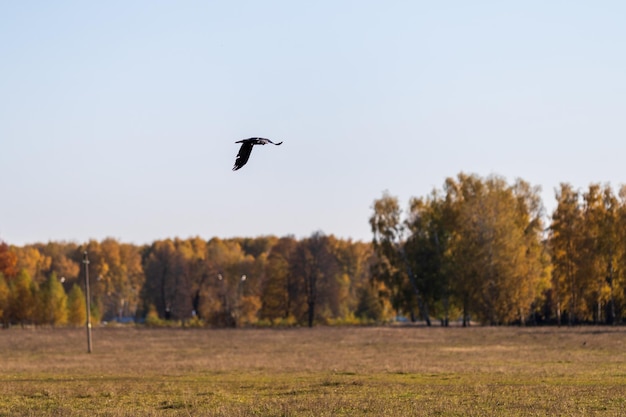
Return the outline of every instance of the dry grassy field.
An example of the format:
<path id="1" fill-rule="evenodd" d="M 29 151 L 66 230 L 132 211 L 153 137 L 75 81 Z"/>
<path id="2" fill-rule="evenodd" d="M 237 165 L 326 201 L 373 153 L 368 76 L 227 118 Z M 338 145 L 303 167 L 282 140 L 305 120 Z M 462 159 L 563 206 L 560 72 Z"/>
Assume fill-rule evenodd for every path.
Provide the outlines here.
<path id="1" fill-rule="evenodd" d="M 312 329 L 243 329 L 235 330 L 116 328 L 98 328 L 93 331 L 93 354 L 86 354 L 86 333 L 81 329 L 13 329 L 0 331 L 0 416 L 402 416 L 436 415 L 453 416 L 576 416 L 590 415 L 613 416 L 626 415 L 626 329 L 599 327 L 555 328 L 476 327 L 467 329 L 459 328 L 389 327 L 343 328 L 320 327 Z"/>

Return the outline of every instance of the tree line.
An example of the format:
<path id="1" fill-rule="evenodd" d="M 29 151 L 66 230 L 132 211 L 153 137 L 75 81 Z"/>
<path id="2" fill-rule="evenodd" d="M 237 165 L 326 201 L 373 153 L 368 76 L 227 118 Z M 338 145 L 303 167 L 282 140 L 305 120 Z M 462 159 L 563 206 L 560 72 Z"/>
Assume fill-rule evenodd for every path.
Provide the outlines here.
<path id="1" fill-rule="evenodd" d="M 411 198 L 407 210 L 402 209 L 397 198 L 386 192 L 373 202 L 370 224 L 373 236 L 372 242 L 355 242 L 316 232 L 306 238 L 265 236 L 256 238 L 166 239 L 147 245 L 127 244 L 111 238 L 84 243 L 64 242 L 39 243 L 17 247 L 0 241 L 0 319 L 4 325 L 83 325 L 86 317 L 83 255 L 88 253 L 91 296 L 91 317 L 94 322 L 137 320 L 160 325 L 177 324 L 218 327 L 308 325 L 319 323 L 378 323 L 401 317 L 447 325 L 455 319 L 468 326 L 471 322 L 490 324 L 534 324 L 621 323 L 626 313 L 626 187 L 615 194 L 609 185 L 591 184 L 584 192 L 562 183 L 556 194 L 557 207 L 547 220 L 537 188 L 520 179 L 511 184 L 499 176 L 482 177 L 460 173 L 426 196 Z"/>
<path id="2" fill-rule="evenodd" d="M 374 212 L 370 220 L 374 235 L 373 246 L 378 258 L 373 276 L 384 282 L 392 307 L 420 316 L 428 323 L 432 316 L 440 318 L 444 326 L 452 318 L 461 317 L 464 326 L 472 320 L 493 325 L 515 323 L 547 323 L 562 324 L 622 322 L 626 311 L 626 187 L 622 187 L 617 196 L 609 185 L 591 184 L 585 192 L 576 190 L 564 182 L 556 192 L 557 206 L 546 224 L 538 188 L 520 179 L 510 185 L 502 177 L 492 176 L 485 178 L 461 173 L 455 178 L 448 178 L 441 190 L 435 188 L 430 195 L 411 199 L 408 211 L 404 216 L 396 198 L 386 193 L 374 202 Z"/>
<path id="3" fill-rule="evenodd" d="M 388 314 L 384 309 L 384 302 L 378 299 L 370 278 L 370 268 L 374 255 L 370 244 L 339 239 L 317 232 L 304 239 L 297 239 L 291 236 L 203 240 L 199 238 L 158 240 L 149 245 L 126 244 L 110 238 L 100 242 L 93 240 L 81 245 L 75 243 L 53 242 L 16 247 L 0 242 L 0 318 L 5 326 L 13 324 L 60 325 L 82 325 L 86 318 L 86 305 L 84 293 L 85 267 L 83 256 L 87 252 L 91 301 L 91 317 L 94 322 L 107 321 L 145 320 L 152 324 L 181 323 L 185 325 L 205 325 L 227 327 L 250 325 L 280 326 L 309 325 L 316 323 L 351 323 L 383 321 Z"/>

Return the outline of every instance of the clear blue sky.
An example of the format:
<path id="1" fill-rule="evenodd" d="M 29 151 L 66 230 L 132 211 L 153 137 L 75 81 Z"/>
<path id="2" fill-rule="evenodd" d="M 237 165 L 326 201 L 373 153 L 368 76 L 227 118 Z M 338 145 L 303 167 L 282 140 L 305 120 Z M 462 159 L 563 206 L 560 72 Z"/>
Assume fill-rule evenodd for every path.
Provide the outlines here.
<path id="1" fill-rule="evenodd" d="M 252 237 L 266 234 L 306 236 L 317 230 L 356 240 L 371 240 L 368 222 L 373 201 L 386 189 L 406 206 L 410 197 L 425 195 L 459 172 L 502 175 L 511 182 L 518 177 L 543 188 L 542 198 L 549 213 L 554 206 L 554 191 L 561 181 L 583 189 L 593 182 L 609 183 L 617 190 L 626 177 L 626 2 L 620 1 L 237 1 L 60 1 L 0 1 L 0 239 L 15 245 L 52 240 L 84 241 L 109 237 L 140 244 L 168 237 Z M 258 135 L 285 143 L 280 147 L 257 147 L 243 170 L 231 172 L 238 146 L 235 140 Z"/>

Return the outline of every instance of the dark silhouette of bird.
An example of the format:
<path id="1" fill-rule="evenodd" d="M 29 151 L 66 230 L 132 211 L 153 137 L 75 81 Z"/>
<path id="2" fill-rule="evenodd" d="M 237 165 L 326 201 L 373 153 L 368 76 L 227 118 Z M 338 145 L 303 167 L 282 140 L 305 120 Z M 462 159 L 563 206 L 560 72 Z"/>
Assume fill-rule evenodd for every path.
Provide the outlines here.
<path id="1" fill-rule="evenodd" d="M 268 143 L 275 145 L 280 145 L 284 142 L 275 143 L 268 139 L 256 137 L 245 139 L 235 142 L 236 143 L 242 143 L 242 144 L 237 155 L 235 163 L 232 170 L 235 171 L 243 167 L 247 162 L 249 158 L 252 151 L 254 145 L 264 145 Z"/>

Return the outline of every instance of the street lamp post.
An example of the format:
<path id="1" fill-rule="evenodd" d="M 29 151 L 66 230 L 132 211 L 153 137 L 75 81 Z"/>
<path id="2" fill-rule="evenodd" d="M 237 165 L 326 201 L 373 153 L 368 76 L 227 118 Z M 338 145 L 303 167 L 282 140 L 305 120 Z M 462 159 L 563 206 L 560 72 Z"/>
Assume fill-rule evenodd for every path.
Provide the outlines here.
<path id="1" fill-rule="evenodd" d="M 88 267 L 89 263 L 87 251 L 84 251 L 83 262 L 85 265 L 85 285 L 86 293 L 85 291 L 86 303 L 86 327 L 87 333 L 88 353 L 92 352 L 91 322 L 90 292 L 89 279 Z"/>

